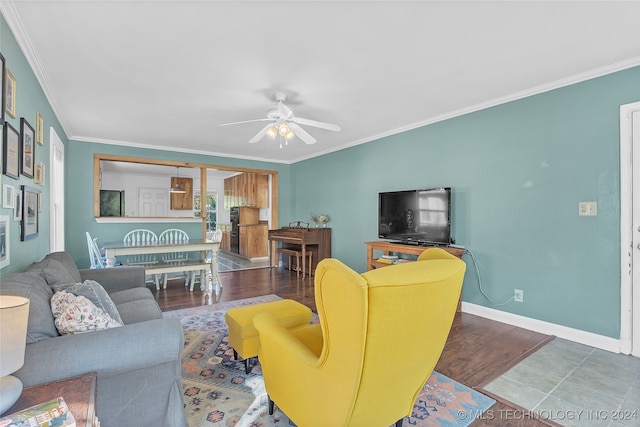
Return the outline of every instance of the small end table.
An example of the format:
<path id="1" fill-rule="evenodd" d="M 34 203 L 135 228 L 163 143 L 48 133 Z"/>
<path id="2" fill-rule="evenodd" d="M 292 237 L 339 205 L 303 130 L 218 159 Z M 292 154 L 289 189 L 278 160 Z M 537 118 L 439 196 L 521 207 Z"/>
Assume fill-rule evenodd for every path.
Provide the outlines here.
<path id="1" fill-rule="evenodd" d="M 79 376 L 34 386 L 26 387 L 18 400 L 6 413 L 7 415 L 60 396 L 63 397 L 69 409 L 75 418 L 77 427 L 99 427 L 99 422 L 95 414 L 95 408 L 97 385 L 97 374 L 93 372 Z"/>

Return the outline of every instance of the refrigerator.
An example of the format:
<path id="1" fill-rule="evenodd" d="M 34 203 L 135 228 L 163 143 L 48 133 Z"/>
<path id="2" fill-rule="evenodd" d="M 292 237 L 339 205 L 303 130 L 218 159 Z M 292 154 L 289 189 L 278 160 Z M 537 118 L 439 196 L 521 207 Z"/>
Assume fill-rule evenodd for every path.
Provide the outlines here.
<path id="1" fill-rule="evenodd" d="M 125 217 L 125 195 L 124 190 L 100 190 L 100 217 Z"/>

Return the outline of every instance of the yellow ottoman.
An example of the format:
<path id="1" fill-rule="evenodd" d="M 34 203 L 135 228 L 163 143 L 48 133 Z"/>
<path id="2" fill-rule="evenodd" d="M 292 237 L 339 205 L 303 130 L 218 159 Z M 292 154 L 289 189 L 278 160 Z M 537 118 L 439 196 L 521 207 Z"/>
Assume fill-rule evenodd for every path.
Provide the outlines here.
<path id="1" fill-rule="evenodd" d="M 238 354 L 244 359 L 245 371 L 247 374 L 251 371 L 248 361 L 251 357 L 257 356 L 260 344 L 258 333 L 253 324 L 253 318 L 255 314 L 262 312 L 268 312 L 280 322 L 283 327 L 293 331 L 300 328 L 307 328 L 312 319 L 311 311 L 308 307 L 293 300 L 287 299 L 277 301 L 243 307 L 235 308 L 228 310 L 225 315 L 225 320 L 228 327 L 228 334 L 229 344 L 233 347 L 235 359 L 238 359 Z"/>

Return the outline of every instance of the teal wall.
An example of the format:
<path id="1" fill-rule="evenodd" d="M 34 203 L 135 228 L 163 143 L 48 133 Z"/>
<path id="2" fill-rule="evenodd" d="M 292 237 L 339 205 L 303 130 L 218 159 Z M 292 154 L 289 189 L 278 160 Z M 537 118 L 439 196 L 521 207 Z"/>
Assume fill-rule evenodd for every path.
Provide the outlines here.
<path id="1" fill-rule="evenodd" d="M 360 272 L 366 269 L 366 250 L 364 242 L 377 239 L 377 196 L 380 191 L 452 186 L 452 233 L 457 243 L 470 249 L 476 259 L 485 292 L 497 303 L 508 301 L 515 288 L 524 290 L 524 303 L 510 303 L 498 307 L 481 294 L 477 274 L 470 255 L 465 256 L 468 268 L 463 288 L 463 300 L 532 318 L 616 338 L 620 332 L 620 276 L 619 105 L 640 100 L 640 66 L 462 116 L 298 163 L 292 166 L 295 217 L 302 219 L 313 213 L 328 213 L 333 231 L 333 255 Z M 598 217 L 578 217 L 579 201 L 598 201 Z"/>
<path id="2" fill-rule="evenodd" d="M 287 190 L 287 184 L 290 180 L 290 166 L 282 164 L 174 152 L 75 141 L 70 140 L 66 151 L 67 173 L 68 179 L 66 189 L 66 219 L 65 248 L 79 265 L 85 267 L 89 266 L 85 232 L 87 231 L 100 242 L 107 242 L 121 239 L 128 231 L 138 228 L 147 228 L 159 234 L 162 230 L 175 227 L 176 223 L 152 223 L 100 224 L 95 221 L 93 214 L 93 164 L 94 154 L 111 154 L 161 160 L 181 161 L 212 165 L 277 171 L 280 182 L 285 184 L 279 186 L 279 219 L 283 224 L 288 222 L 292 211 L 291 192 Z M 200 224 L 181 224 L 180 227 L 192 234 L 200 234 Z"/>
<path id="3" fill-rule="evenodd" d="M 129 224 L 97 224 L 93 218 L 92 199 L 93 154 L 98 153 L 274 170 L 279 171 L 279 225 L 296 220 L 309 220 L 312 214 L 327 213 L 331 218 L 333 255 L 358 271 L 365 271 L 365 241 L 377 240 L 377 195 L 379 191 L 449 186 L 453 187 L 452 231 L 457 243 L 469 248 L 477 261 L 484 290 L 497 303 L 510 299 L 514 288 L 523 289 L 525 303 L 497 306 L 480 293 L 478 276 L 471 257 L 465 254 L 468 267 L 462 294 L 464 301 L 614 338 L 620 337 L 619 143 L 619 105 L 640 100 L 640 66 L 491 108 L 290 165 L 81 142 L 68 141 L 4 19 L 0 19 L 0 49 L 18 82 L 18 119 L 7 119 L 17 129 L 22 115 L 34 125 L 36 111 L 44 115 L 47 128 L 53 125 L 66 147 L 66 248 L 81 266 L 87 266 L 85 230 L 104 242 L 139 225 Z M 39 238 L 26 242 L 19 242 L 19 222 L 11 223 L 11 265 L 0 271 L 1 275 L 21 269 L 45 256 L 49 249 L 49 183 L 42 187 L 44 204 Z M 578 217 L 577 206 L 580 201 L 598 201 L 598 217 Z M 49 171 L 49 143 L 47 131 L 45 147 L 36 146 L 36 162 L 43 161 Z M 3 176 L 3 183 L 33 185 L 32 180 L 22 176 L 18 182 Z M 166 228 L 166 224 L 150 224 L 149 228 Z M 0 214 L 7 215 L 10 211 L 0 208 Z"/>
<path id="4" fill-rule="evenodd" d="M 44 145 L 35 144 L 35 152 L 34 165 L 42 161 L 45 166 L 45 185 L 35 185 L 32 178 L 21 175 L 17 181 L 3 174 L 0 182 L 13 186 L 18 190 L 24 184 L 42 192 L 43 209 L 40 211 L 38 237 L 24 242 L 20 241 L 21 227 L 21 222 L 10 221 L 10 265 L 0 270 L 0 277 L 15 271 L 20 271 L 33 262 L 42 258 L 49 252 L 50 244 L 49 186 L 50 154 L 49 127 L 53 127 L 62 141 L 66 143 L 66 137 L 31 68 L 22 53 L 15 39 L 4 18 L 0 14 L 0 51 L 4 57 L 6 66 L 16 78 L 16 118 L 12 118 L 5 113 L 5 120 L 20 133 L 20 118 L 24 117 L 35 130 L 36 124 L 36 113 L 40 113 L 44 117 L 45 127 L 45 141 Z M 13 218 L 13 209 L 4 209 L 0 202 L 0 215 L 7 215 Z M 0 184 L 0 193 L 3 188 Z M 0 159 L 2 154 L 0 149 Z"/>

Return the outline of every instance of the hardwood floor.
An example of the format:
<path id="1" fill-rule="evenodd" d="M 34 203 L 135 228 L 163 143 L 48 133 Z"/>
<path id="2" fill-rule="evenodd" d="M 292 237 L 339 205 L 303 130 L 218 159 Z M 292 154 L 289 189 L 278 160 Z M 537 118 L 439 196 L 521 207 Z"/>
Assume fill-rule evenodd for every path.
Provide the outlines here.
<path id="1" fill-rule="evenodd" d="M 465 313 L 457 313 L 444 351 L 436 367 L 437 371 L 471 388 L 478 388 L 506 371 L 549 340 L 548 336 Z M 162 310 L 167 311 L 270 294 L 274 294 L 284 298 L 294 299 L 316 311 L 314 296 L 313 278 L 297 279 L 295 273 L 287 270 L 263 268 L 258 269 L 219 273 L 223 287 L 219 296 L 205 296 L 196 284 L 194 292 L 189 292 L 181 280 L 170 281 L 166 290 L 156 291 L 154 287 L 152 289 Z M 475 427 L 488 426 L 544 426 L 548 424 L 532 418 L 529 412 L 498 402 L 471 425 Z"/>

